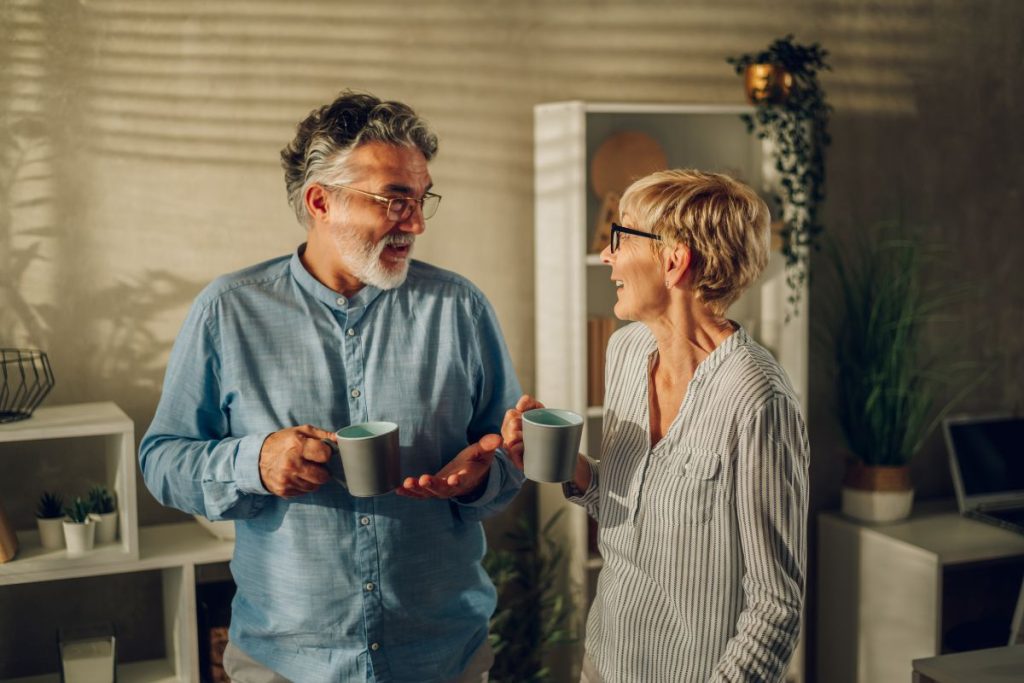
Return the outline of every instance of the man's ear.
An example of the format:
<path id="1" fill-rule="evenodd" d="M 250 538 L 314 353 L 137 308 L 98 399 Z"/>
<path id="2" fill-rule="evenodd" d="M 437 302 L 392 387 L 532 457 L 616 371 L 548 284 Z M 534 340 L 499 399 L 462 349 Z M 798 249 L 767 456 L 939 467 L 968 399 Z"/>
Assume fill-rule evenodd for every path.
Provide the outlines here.
<path id="1" fill-rule="evenodd" d="M 328 194 L 325 188 L 318 183 L 314 183 L 306 189 L 303 199 L 307 211 L 313 222 L 329 220 L 330 212 L 330 205 L 328 201 Z"/>
<path id="2" fill-rule="evenodd" d="M 664 271 L 664 278 L 667 288 L 672 288 L 679 284 L 687 275 L 692 259 L 692 253 L 690 249 L 681 243 L 676 245 L 664 251 L 662 260 Z"/>

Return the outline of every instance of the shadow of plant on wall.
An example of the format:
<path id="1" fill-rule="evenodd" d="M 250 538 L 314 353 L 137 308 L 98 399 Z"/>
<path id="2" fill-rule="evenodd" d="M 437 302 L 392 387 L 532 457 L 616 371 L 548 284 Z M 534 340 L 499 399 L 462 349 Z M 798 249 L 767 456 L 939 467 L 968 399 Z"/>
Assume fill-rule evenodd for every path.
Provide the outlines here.
<path id="1" fill-rule="evenodd" d="M 92 324 L 87 336 L 90 346 L 88 350 L 89 376 L 118 387 L 118 391 L 130 390 L 146 396 L 136 396 L 155 403 L 161 387 L 167 356 L 173 343 L 173 330 L 162 334 L 164 327 L 159 321 L 167 311 L 187 307 L 203 284 L 185 279 L 166 270 L 145 270 L 141 275 L 125 279 L 97 292 L 92 299 L 93 308 L 102 314 Z"/>
<path id="2" fill-rule="evenodd" d="M 50 324 L 54 311 L 53 305 L 31 302 L 25 295 L 25 282 L 32 266 L 45 260 L 43 251 L 46 240 L 56 238 L 56 230 L 45 210 L 50 203 L 49 184 L 52 180 L 50 162 L 52 155 L 41 119 L 34 117 L 21 117 L 7 120 L 0 127 L 0 275 L 0 328 L 3 332 L 0 345 L 27 343 L 43 347 L 52 329 Z M 16 231 L 17 216 L 26 216 L 29 226 Z M 45 216 L 32 226 L 33 213 L 41 213 Z"/>

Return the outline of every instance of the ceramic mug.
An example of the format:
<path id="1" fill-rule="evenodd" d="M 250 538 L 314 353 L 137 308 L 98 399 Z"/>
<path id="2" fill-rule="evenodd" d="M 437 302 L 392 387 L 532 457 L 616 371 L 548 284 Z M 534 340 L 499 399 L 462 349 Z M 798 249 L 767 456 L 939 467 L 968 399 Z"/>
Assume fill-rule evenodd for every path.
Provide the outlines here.
<path id="1" fill-rule="evenodd" d="M 351 495 L 358 497 L 369 497 L 381 495 L 391 492 L 401 484 L 399 436 L 398 424 L 390 422 L 368 422 L 351 425 L 335 432 L 336 442 L 327 439 L 323 441 L 332 447 L 333 454 L 327 466 L 332 477 L 348 490 Z"/>
<path id="2" fill-rule="evenodd" d="M 528 411 L 522 414 L 524 454 L 524 469 L 526 477 L 534 481 L 557 483 L 573 480 L 584 424 L 584 417 L 567 410 L 542 408 Z"/>

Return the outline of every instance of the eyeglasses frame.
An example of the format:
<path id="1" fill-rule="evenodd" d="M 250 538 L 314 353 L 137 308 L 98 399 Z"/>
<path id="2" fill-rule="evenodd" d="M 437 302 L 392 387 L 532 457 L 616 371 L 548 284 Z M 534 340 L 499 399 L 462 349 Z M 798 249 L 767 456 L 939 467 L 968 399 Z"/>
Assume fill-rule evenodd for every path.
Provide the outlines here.
<path id="1" fill-rule="evenodd" d="M 611 226 L 610 249 L 610 253 L 616 253 L 620 247 L 621 241 L 617 236 L 622 233 L 653 239 L 660 242 L 663 239 L 655 233 L 647 232 L 625 227 L 613 222 Z"/>
<path id="2" fill-rule="evenodd" d="M 440 203 L 442 196 L 438 194 L 430 192 L 426 192 L 421 199 L 403 196 L 391 197 L 370 192 L 346 185 L 325 184 L 324 186 L 329 188 L 349 190 L 369 197 L 373 199 L 384 206 L 386 210 L 386 214 L 390 220 L 400 221 L 408 219 L 412 214 L 412 212 L 404 216 L 397 214 L 399 218 L 392 218 L 391 206 L 394 201 L 411 201 L 417 203 L 424 220 L 428 220 L 435 215 Z M 434 197 L 438 200 L 433 211 L 428 217 L 424 210 L 425 202 L 429 199 Z"/>

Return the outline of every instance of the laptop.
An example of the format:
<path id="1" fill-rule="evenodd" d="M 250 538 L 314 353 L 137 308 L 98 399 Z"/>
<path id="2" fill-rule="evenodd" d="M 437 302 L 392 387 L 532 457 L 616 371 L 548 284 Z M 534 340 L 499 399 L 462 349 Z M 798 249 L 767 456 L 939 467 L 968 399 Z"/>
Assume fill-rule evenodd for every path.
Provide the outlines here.
<path id="1" fill-rule="evenodd" d="M 950 460 L 952 477 L 961 515 L 999 526 L 1024 534 L 1024 417 L 1004 416 L 958 416 L 945 419 L 943 425 Z"/>

